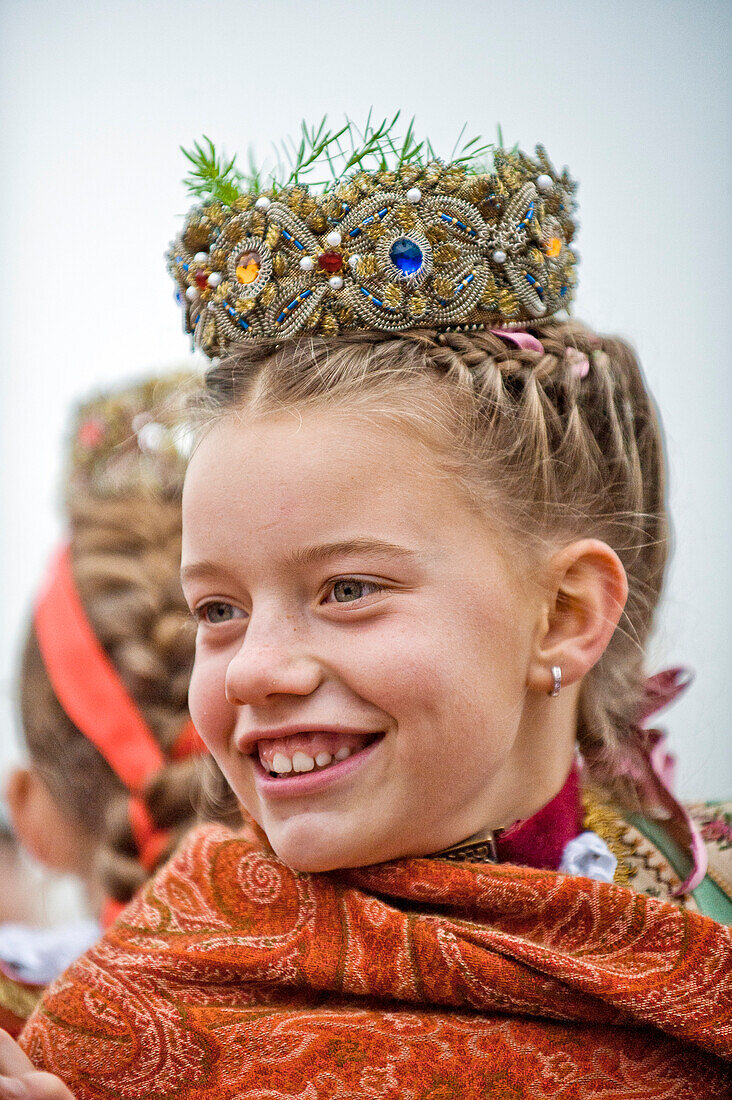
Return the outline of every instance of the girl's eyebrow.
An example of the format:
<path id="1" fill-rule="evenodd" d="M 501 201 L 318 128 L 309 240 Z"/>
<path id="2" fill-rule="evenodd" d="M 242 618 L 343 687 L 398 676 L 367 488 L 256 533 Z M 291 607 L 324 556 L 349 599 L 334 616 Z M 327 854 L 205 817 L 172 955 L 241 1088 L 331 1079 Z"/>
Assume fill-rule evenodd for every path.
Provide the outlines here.
<path id="1" fill-rule="evenodd" d="M 352 539 L 337 541 L 330 543 L 306 546 L 296 550 L 288 556 L 288 561 L 295 566 L 305 566 L 318 563 L 333 557 L 357 554 L 362 555 L 387 555 L 413 559 L 415 556 L 414 552 L 400 545 L 369 537 L 357 537 Z"/>
<path id="2" fill-rule="evenodd" d="M 181 583 L 190 582 L 197 580 L 220 579 L 225 579 L 234 580 L 234 574 L 221 565 L 213 561 L 204 559 L 181 567 L 180 574 Z"/>
<path id="3" fill-rule="evenodd" d="M 332 557 L 351 555 L 386 555 L 399 557 L 405 559 L 415 559 L 415 553 L 404 546 L 369 537 L 357 537 L 324 544 L 315 544 L 300 548 L 287 555 L 286 564 L 290 566 L 301 567 L 319 563 Z M 181 583 L 221 578 L 234 580 L 234 573 L 213 561 L 204 559 L 181 567 Z"/>

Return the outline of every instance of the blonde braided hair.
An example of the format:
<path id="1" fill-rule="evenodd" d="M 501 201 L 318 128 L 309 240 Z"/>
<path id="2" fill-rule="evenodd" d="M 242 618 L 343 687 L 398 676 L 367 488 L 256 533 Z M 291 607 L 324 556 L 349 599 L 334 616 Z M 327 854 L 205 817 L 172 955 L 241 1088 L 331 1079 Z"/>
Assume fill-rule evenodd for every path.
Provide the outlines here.
<path id="1" fill-rule="evenodd" d="M 69 506 L 72 564 L 76 586 L 91 626 L 166 757 L 188 718 L 187 689 L 193 658 L 194 635 L 178 580 L 181 533 L 180 501 L 149 492 L 102 499 L 77 496 Z M 23 656 L 20 680 L 21 713 L 29 753 L 56 800 L 93 840 L 92 878 L 108 897 L 126 903 L 150 874 L 141 864 L 132 833 L 129 816 L 129 792 L 99 752 L 68 718 L 52 690 L 31 624 Z M 145 803 L 156 827 L 170 831 L 169 843 L 157 862 L 162 862 L 203 810 L 203 785 L 213 783 L 221 799 L 207 815 L 234 822 L 238 817 L 234 800 L 214 763 L 193 757 L 177 761 L 169 760 L 144 791 Z"/>
<path id="2" fill-rule="evenodd" d="M 527 553 L 562 540 L 593 536 L 607 542 L 618 554 L 628 575 L 629 595 L 623 617 L 603 657 L 582 682 L 577 732 L 579 744 L 596 780 L 625 800 L 633 797 L 621 776 L 617 760 L 639 712 L 644 678 L 644 651 L 662 586 L 668 543 L 662 439 L 657 415 L 633 351 L 621 339 L 596 335 L 577 322 L 547 324 L 533 329 L 544 351 L 521 348 L 488 331 L 460 332 L 413 331 L 397 334 L 362 332 L 331 338 L 303 338 L 282 343 L 245 342 L 208 372 L 203 417 L 212 418 L 235 407 L 256 415 L 289 408 L 330 407 L 346 414 L 364 409 L 395 421 L 427 441 L 474 501 L 503 525 L 514 552 Z M 583 377 L 576 368 L 578 358 L 591 368 Z"/>

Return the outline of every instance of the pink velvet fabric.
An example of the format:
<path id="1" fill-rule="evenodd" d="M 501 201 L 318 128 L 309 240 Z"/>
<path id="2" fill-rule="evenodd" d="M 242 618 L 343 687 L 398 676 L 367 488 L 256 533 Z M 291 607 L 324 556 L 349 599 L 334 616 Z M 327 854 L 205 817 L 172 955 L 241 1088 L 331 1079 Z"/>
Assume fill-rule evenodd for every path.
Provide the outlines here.
<path id="1" fill-rule="evenodd" d="M 518 822 L 496 836 L 496 848 L 499 861 L 503 862 L 549 870 L 558 870 L 566 844 L 582 832 L 583 812 L 580 794 L 579 769 L 575 763 L 561 791 L 540 810 L 529 818 Z"/>

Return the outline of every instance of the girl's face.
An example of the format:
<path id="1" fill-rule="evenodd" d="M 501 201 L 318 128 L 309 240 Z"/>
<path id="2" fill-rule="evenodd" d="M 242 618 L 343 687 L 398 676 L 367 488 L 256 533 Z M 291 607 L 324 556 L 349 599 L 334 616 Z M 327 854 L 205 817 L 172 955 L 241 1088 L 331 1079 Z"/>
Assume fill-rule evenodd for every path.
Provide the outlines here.
<path id="1" fill-rule="evenodd" d="M 187 600 L 199 623 L 189 705 L 196 725 L 241 802 L 263 828 L 278 856 L 296 869 L 317 871 L 430 853 L 535 810 L 530 792 L 541 750 L 527 700 L 527 674 L 539 611 L 538 601 L 497 546 L 497 532 L 467 502 L 430 450 L 400 429 L 324 411 L 307 411 L 301 419 L 287 414 L 249 421 L 230 414 L 212 426 L 192 458 L 184 494 L 183 582 Z"/>

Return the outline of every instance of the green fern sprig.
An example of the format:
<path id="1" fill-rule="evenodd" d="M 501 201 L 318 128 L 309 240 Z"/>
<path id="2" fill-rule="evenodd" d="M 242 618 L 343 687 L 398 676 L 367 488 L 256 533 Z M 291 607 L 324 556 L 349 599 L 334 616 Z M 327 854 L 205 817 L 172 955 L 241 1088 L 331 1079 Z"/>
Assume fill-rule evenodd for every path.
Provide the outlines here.
<path id="1" fill-rule="evenodd" d="M 309 175 L 323 160 L 324 156 L 327 158 L 332 148 L 349 129 L 348 121 L 337 131 L 326 128 L 327 116 L 323 116 L 318 126 L 313 125 L 310 130 L 304 120 L 301 124 L 301 138 L 298 146 L 289 151 L 283 142 L 283 147 L 288 157 L 290 168 L 289 174 L 281 185 L 275 185 L 277 190 L 282 189 L 299 184 L 304 176 Z"/>
<path id="2" fill-rule="evenodd" d="M 181 146 L 181 151 L 193 167 L 184 181 L 190 193 L 200 198 L 218 200 L 229 206 L 241 196 L 243 189 L 242 185 L 250 183 L 238 169 L 235 156 L 228 161 L 218 154 L 211 139 L 204 134 L 201 142 L 194 142 L 193 150 L 188 150 Z"/>
<path id="3" fill-rule="evenodd" d="M 302 121 L 298 141 L 286 140 L 274 148 L 273 166 L 267 171 L 256 162 L 250 149 L 247 171 L 240 170 L 235 157 L 228 159 L 217 151 L 211 139 L 204 135 L 201 142 L 195 142 L 191 151 L 181 148 L 192 167 L 184 181 L 190 193 L 199 198 L 219 200 L 229 206 L 245 192 L 259 194 L 263 189 L 275 194 L 287 188 L 303 184 L 315 190 L 360 171 L 396 171 L 408 165 L 420 167 L 437 158 L 432 143 L 427 139 L 418 140 L 415 131 L 415 117 L 410 118 L 403 137 L 397 134 L 401 112 L 374 124 L 371 110 L 362 131 L 349 117 L 339 129 L 328 126 L 327 116 L 311 126 Z M 467 127 L 463 125 L 448 162 L 461 165 L 471 174 L 491 171 L 494 151 L 503 147 L 502 132 L 498 127 L 498 145 L 486 142 L 480 136 L 464 139 Z M 326 178 L 320 180 L 318 169 L 326 169 Z"/>

